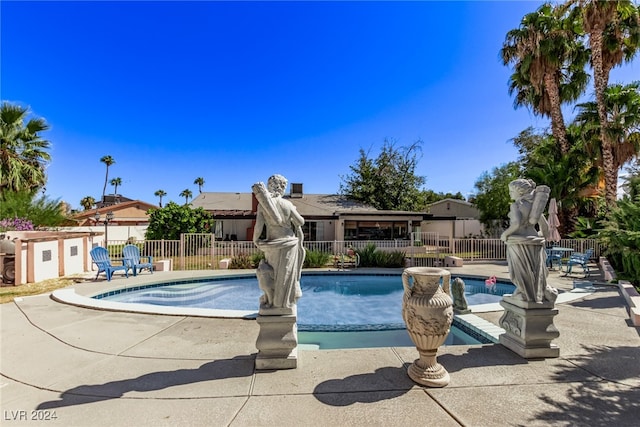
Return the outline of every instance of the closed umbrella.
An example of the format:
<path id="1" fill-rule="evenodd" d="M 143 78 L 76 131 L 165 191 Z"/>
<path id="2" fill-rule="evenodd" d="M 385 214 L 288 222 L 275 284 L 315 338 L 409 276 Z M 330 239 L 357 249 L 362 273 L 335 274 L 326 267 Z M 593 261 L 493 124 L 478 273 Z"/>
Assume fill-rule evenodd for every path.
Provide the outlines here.
<path id="1" fill-rule="evenodd" d="M 548 239 L 552 242 L 560 243 L 561 237 L 558 228 L 560 224 L 558 216 L 558 211 L 556 199 L 552 198 L 549 202 L 548 213 L 549 235 Z"/>

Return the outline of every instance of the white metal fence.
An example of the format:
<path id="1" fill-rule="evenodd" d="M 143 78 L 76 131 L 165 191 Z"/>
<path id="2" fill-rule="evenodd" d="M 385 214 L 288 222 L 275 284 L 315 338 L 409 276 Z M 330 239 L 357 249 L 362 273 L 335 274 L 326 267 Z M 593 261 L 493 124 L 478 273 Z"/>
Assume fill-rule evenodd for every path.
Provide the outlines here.
<path id="1" fill-rule="evenodd" d="M 448 255 L 457 256 L 466 261 L 487 261 L 506 260 L 506 245 L 499 239 L 480 239 L 468 238 L 460 239 L 440 238 L 437 233 L 413 233 L 410 240 L 348 241 L 307 241 L 303 243 L 307 250 L 324 252 L 334 255 L 345 253 L 349 248 L 360 250 L 372 244 L 379 250 L 388 251 L 403 251 L 413 266 L 430 266 L 439 265 L 443 258 Z M 143 256 L 153 256 L 154 261 L 171 259 L 174 270 L 199 270 L 220 268 L 220 261 L 224 259 L 233 259 L 239 257 L 252 257 L 260 252 L 251 241 L 215 241 L 213 234 L 183 234 L 179 240 L 151 240 L 132 242 L 139 246 Z M 595 260 L 601 255 L 603 249 L 595 239 L 563 239 L 557 246 L 567 247 L 579 252 L 584 252 L 589 248 L 593 248 Z M 122 247 L 132 241 L 117 241 L 109 240 L 109 250 L 113 259 L 121 257 Z"/>

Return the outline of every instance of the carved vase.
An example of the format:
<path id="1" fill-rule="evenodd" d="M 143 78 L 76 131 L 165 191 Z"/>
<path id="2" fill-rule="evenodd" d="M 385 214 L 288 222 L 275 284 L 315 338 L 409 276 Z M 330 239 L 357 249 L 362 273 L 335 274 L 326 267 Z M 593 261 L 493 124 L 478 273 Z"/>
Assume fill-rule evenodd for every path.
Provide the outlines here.
<path id="1" fill-rule="evenodd" d="M 426 267 L 412 267 L 404 270 L 402 276 L 404 291 L 402 314 L 408 332 L 420 355 L 408 369 L 408 375 L 414 381 L 420 384 L 431 387 L 444 387 L 449 383 L 450 377 L 445 368 L 437 362 L 436 357 L 437 350 L 444 342 L 449 332 L 453 319 L 453 303 L 450 293 L 450 281 L 451 273 L 445 269 Z"/>

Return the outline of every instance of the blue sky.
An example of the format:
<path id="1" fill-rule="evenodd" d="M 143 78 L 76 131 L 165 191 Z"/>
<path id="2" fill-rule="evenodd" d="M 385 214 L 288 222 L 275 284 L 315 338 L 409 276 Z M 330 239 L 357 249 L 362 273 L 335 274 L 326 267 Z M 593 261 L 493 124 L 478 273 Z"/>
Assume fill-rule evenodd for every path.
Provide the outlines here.
<path id="1" fill-rule="evenodd" d="M 43 134 L 52 144 L 46 195 L 78 207 L 83 196 L 101 197 L 106 167 L 98 160 L 106 154 L 116 159 L 108 178 L 121 177 L 120 195 L 157 204 L 156 189 L 167 191 L 164 201 L 185 202 L 178 194 L 188 188 L 197 196 L 196 177 L 205 178 L 204 191 L 250 192 L 252 183 L 266 180 L 273 172 L 285 175 L 290 182 L 303 183 L 305 193 L 335 193 L 364 148 L 375 158 L 386 137 L 403 147 L 419 139 L 425 142 L 417 173 L 426 177 L 425 188 L 440 192 L 472 193 L 481 174 L 518 157 L 510 140 L 528 126 L 545 127 L 549 124 L 524 109 L 515 110 L 507 89 L 510 69 L 502 65 L 498 54 L 507 31 L 517 27 L 523 15 L 538 8 L 540 1 L 362 2 L 144 2 L 2 1 L 0 5 L 1 33 L 0 98 L 29 107 L 35 115 L 45 118 L 52 128 Z M 640 60 L 613 71 L 610 82 L 628 82 L 640 78 Z"/>

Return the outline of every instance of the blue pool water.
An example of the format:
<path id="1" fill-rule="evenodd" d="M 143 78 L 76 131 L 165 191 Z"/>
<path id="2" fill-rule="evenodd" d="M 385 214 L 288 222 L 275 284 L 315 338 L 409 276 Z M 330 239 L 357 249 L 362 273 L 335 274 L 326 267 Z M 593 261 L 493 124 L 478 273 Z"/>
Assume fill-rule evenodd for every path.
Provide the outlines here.
<path id="1" fill-rule="evenodd" d="M 360 275 L 348 274 L 304 274 L 301 279 L 302 297 L 298 302 L 298 331 L 310 333 L 306 337 L 320 337 L 326 333 L 341 332 L 347 341 L 353 341 L 357 336 L 349 333 L 362 332 L 400 331 L 387 334 L 411 345 L 401 314 L 403 288 L 400 274 L 366 274 Z M 184 283 L 152 285 L 115 291 L 93 297 L 121 302 L 216 309 L 257 311 L 259 298 L 261 294 L 255 276 L 234 276 Z M 504 293 L 512 293 L 515 288 L 512 284 L 498 282 L 494 288 L 487 287 L 483 279 L 463 278 L 465 282 L 465 294 L 469 305 L 499 302 Z M 340 335 L 333 334 L 334 339 Z"/>

